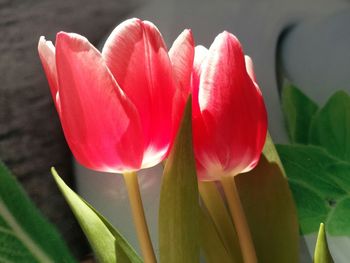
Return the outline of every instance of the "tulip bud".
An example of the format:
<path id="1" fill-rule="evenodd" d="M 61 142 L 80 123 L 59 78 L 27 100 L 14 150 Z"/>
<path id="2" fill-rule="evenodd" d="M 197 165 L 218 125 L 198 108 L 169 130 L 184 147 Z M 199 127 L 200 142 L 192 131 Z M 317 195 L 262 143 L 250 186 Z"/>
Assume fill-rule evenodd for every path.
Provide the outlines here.
<path id="1" fill-rule="evenodd" d="M 249 57 L 245 58 L 240 44 L 236 37 L 226 31 L 217 36 L 210 49 L 196 48 L 194 67 L 192 78 L 193 98 L 193 126 L 194 148 L 196 159 L 198 176 L 200 180 L 220 180 L 223 176 L 234 175 L 251 170 L 255 167 L 259 159 L 265 140 L 267 129 L 267 115 L 262 95 L 256 83 L 251 61 Z"/>

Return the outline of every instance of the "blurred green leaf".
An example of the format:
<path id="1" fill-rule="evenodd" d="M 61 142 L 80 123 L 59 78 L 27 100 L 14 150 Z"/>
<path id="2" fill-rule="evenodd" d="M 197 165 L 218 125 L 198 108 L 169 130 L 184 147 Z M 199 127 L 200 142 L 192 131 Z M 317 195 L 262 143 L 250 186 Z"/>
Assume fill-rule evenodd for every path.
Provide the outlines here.
<path id="1" fill-rule="evenodd" d="M 205 216 L 210 218 L 204 218 L 208 221 L 213 225 L 217 235 L 227 251 L 230 256 L 232 262 L 242 262 L 242 256 L 238 239 L 236 231 L 231 219 L 231 217 L 217 186 L 216 182 L 209 181 L 207 182 L 199 182 L 199 188 L 201 197 L 204 205 L 208 211 L 208 215 L 202 215 L 201 218 Z M 208 247 L 210 243 L 215 241 L 206 241 L 207 246 L 204 250 L 213 249 Z M 214 252 L 206 253 L 208 257 L 220 252 Z M 206 236 L 210 236 L 211 229 L 207 229 Z M 201 234 L 201 244 L 203 244 L 203 238 Z M 205 225 L 209 225 L 209 222 L 204 221 Z M 202 224 L 200 233 L 202 234 Z M 215 236 L 213 239 L 217 239 Z"/>
<path id="2" fill-rule="evenodd" d="M 263 149 L 263 154 L 267 160 L 267 161 L 276 163 L 279 167 L 283 175 L 286 176 L 284 169 L 284 168 L 280 159 L 280 157 L 277 151 L 269 132 L 267 132 L 265 143 Z"/>
<path id="3" fill-rule="evenodd" d="M 316 244 L 314 255 L 314 259 L 313 262 L 316 263 L 332 263 L 334 262 L 331 255 L 329 250 L 328 247 L 326 236 L 324 224 L 322 223 L 321 222 L 319 229 L 319 231 Z"/>
<path id="4" fill-rule="evenodd" d="M 299 256 L 299 234 L 296 208 L 287 181 L 278 165 L 273 162 L 269 162 L 263 154 L 256 168 L 250 172 L 237 175 L 235 179 L 243 207 L 248 221 L 259 262 L 276 263 L 284 262 L 285 263 L 291 262 L 292 263 L 298 262 Z"/>
<path id="5" fill-rule="evenodd" d="M 99 262 L 104 263 L 140 263 L 142 261 L 133 249 L 116 229 L 112 227 L 112 225 L 90 205 L 66 185 L 53 168 L 52 173 L 58 186 L 72 210 L 87 238 Z"/>
<path id="6" fill-rule="evenodd" d="M 348 219 L 350 216 L 350 164 L 342 161 L 330 155 L 322 148 L 314 146 L 295 145 L 291 146 L 285 145 L 276 145 L 286 171 L 298 210 L 299 221 L 302 233 L 305 234 L 316 232 L 319 226 L 319 222 L 324 222 L 327 224 L 329 233 L 333 235 L 350 235 L 350 223 Z"/>
<path id="7" fill-rule="evenodd" d="M 291 142 L 295 143 L 308 144 L 308 137 L 311 120 L 315 113 L 317 112 L 318 108 L 317 104 L 310 99 L 295 86 L 287 82 L 283 87 L 282 92 L 282 108 L 285 118 L 288 134 Z"/>
<path id="8" fill-rule="evenodd" d="M 181 126 L 169 157 L 166 163 L 163 176 L 160 196 L 159 219 L 159 240 L 160 262 L 165 263 L 192 263 L 199 262 L 199 198 L 195 163 L 192 144 L 191 109 L 191 97 L 187 103 Z"/>
<path id="9" fill-rule="evenodd" d="M 41 262 L 45 263 L 56 262 L 75 262 L 56 229 L 43 217 L 39 211 L 33 204 L 15 178 L 1 161 L 0 164 L 0 262 Z"/>
<path id="10" fill-rule="evenodd" d="M 200 229 L 199 233 L 200 239 L 200 245 L 203 250 L 205 257 L 207 263 L 217 263 L 219 258 L 220 263 L 243 262 L 239 251 L 237 259 L 233 258 L 232 257 L 227 249 L 224 245 L 223 241 L 220 237 L 216 229 L 214 224 L 211 220 L 209 215 L 207 215 L 203 209 L 201 209 L 199 219 Z"/>
<path id="11" fill-rule="evenodd" d="M 345 161 L 350 162 L 350 97 L 345 91 L 338 91 L 330 98 L 326 104 L 315 116 L 311 124 L 309 141 L 310 143 L 324 147 L 329 153 Z"/>

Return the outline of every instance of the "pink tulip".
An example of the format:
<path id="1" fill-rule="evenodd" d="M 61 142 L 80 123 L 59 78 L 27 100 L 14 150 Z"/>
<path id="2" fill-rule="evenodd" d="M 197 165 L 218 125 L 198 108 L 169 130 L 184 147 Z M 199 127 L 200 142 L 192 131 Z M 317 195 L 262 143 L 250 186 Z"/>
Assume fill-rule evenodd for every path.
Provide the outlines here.
<path id="1" fill-rule="evenodd" d="M 209 50 L 200 46 L 196 47 L 192 79 L 193 93 L 193 126 L 194 146 L 199 180 L 220 180 L 223 176 L 234 175 L 251 170 L 255 167 L 259 159 L 265 140 L 267 129 L 267 116 L 263 98 L 255 79 L 252 62 L 249 56 L 245 58 L 240 44 L 236 37 L 226 31 L 218 35 Z"/>
<path id="2" fill-rule="evenodd" d="M 101 53 L 92 46 L 87 39 L 77 34 L 61 32 L 56 35 L 56 49 L 52 43 L 41 37 L 38 46 L 39 53 L 50 87 L 61 122 L 66 139 L 73 154 L 80 163 L 89 168 L 100 171 L 111 172 L 125 172 L 138 170 L 156 165 L 164 159 L 172 143 L 180 119 L 175 116 L 180 115 L 183 109 L 185 93 L 181 93 L 182 97 L 178 95 L 180 87 L 178 78 L 189 78 L 183 84 L 189 87 L 194 53 L 192 35 L 190 31 L 186 30 L 182 33 L 172 48 L 172 53 L 179 53 L 178 48 L 186 48 L 186 54 L 170 61 L 167 48 L 159 31 L 152 23 L 135 19 L 130 19 L 117 26 L 107 40 Z"/>

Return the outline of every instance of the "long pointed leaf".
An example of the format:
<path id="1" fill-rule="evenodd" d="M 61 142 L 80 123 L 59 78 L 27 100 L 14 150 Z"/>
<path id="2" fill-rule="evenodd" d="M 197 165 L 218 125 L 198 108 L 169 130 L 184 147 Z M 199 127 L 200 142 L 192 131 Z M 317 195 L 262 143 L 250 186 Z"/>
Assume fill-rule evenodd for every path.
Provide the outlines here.
<path id="1" fill-rule="evenodd" d="M 265 144 L 263 150 L 263 154 L 269 162 L 273 162 L 277 164 L 279 167 L 284 176 L 286 177 L 285 171 L 283 166 L 279 155 L 271 137 L 269 132 L 267 132 L 267 134 Z"/>
<path id="2" fill-rule="evenodd" d="M 161 189 L 159 215 L 159 239 L 160 259 L 161 263 L 194 263 L 199 262 L 198 227 L 199 199 L 196 171 L 192 143 L 191 112 L 191 100 L 189 98 L 185 111 L 181 126 L 173 148 L 167 161 L 165 166 Z"/>
<path id="3" fill-rule="evenodd" d="M 334 262 L 331 255 L 329 250 L 328 247 L 326 236 L 324 224 L 322 223 L 321 222 L 320 226 L 316 244 L 314 256 L 314 263 L 332 263 Z"/>
<path id="4" fill-rule="evenodd" d="M 33 204 L 15 178 L 1 161 L 0 163 L 0 262 L 41 262 L 45 263 L 56 262 L 75 262 L 59 234 L 51 224 L 43 217 L 39 211 Z"/>
<path id="5" fill-rule="evenodd" d="M 219 236 L 223 243 L 226 249 L 234 262 L 242 262 L 242 257 L 239 243 L 235 228 L 232 222 L 229 212 L 219 191 L 215 182 L 199 182 L 199 186 L 200 194 L 204 204 L 207 209 L 211 219 Z"/>
<path id="6" fill-rule="evenodd" d="M 131 246 L 128 242 L 117 229 L 112 226 L 110 222 L 103 216 L 93 207 L 88 203 L 85 200 L 81 199 L 88 206 L 92 209 L 106 226 L 112 234 L 114 236 L 115 240 L 116 254 L 118 255 L 117 259 L 119 259 L 116 261 L 123 263 L 141 263 L 143 262 L 141 258 Z"/>
<path id="7" fill-rule="evenodd" d="M 99 262 L 104 263 L 138 263 L 142 262 L 135 252 L 117 230 L 112 227 L 110 223 L 89 204 L 68 187 L 53 168 L 52 173 L 57 184 L 72 210 L 85 234 Z"/>
<path id="8" fill-rule="evenodd" d="M 222 240 L 219 236 L 215 226 L 208 215 L 201 209 L 199 218 L 200 228 L 200 245 L 204 252 L 207 263 L 217 263 L 219 258 L 221 263 L 242 262 L 242 260 L 233 260 L 231 255 L 230 255 L 228 250 L 226 249 Z"/>
<path id="9" fill-rule="evenodd" d="M 248 173 L 238 175 L 235 179 L 241 200 L 251 231 L 256 250 L 257 256 L 260 262 L 278 263 L 282 262 L 287 263 L 291 263 L 298 262 L 299 254 L 299 236 L 297 216 L 296 210 L 287 180 L 284 176 L 278 165 L 270 162 L 262 155 L 256 168 Z"/>

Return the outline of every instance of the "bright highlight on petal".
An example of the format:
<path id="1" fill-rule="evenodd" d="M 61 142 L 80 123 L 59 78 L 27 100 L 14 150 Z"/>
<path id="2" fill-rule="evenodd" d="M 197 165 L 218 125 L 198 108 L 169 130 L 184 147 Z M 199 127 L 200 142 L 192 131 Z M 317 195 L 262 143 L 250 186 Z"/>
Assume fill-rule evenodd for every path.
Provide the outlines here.
<path id="1" fill-rule="evenodd" d="M 255 75 L 253 62 L 251 58 L 249 56 L 245 55 L 245 61 L 247 72 L 250 77 L 252 81 L 256 83 L 257 81 L 256 82 L 256 77 Z"/>
<path id="2" fill-rule="evenodd" d="M 174 42 L 172 46 L 169 51 L 169 56 L 171 61 L 176 87 L 175 94 L 173 98 L 173 113 L 172 117 L 175 124 L 172 130 L 172 141 L 174 140 L 178 130 L 180 122 L 182 118 L 184 108 L 191 90 L 191 77 L 193 65 L 194 55 L 194 42 L 191 30 L 186 29 L 182 32 Z"/>
<path id="3" fill-rule="evenodd" d="M 39 40 L 38 47 L 38 52 L 46 75 L 48 80 L 51 93 L 52 96 L 54 100 L 58 112 L 60 115 L 59 104 L 58 102 L 57 104 L 57 98 L 59 97 L 58 92 L 58 82 L 55 58 L 55 48 L 51 41 L 46 41 L 44 37 L 42 35 Z"/>
<path id="4" fill-rule="evenodd" d="M 178 37 L 174 42 L 172 46 L 169 51 L 169 55 L 172 65 L 175 78 L 179 89 L 185 91 L 181 91 L 182 94 L 188 94 L 190 89 L 190 85 L 191 75 L 193 65 L 194 53 L 194 42 L 191 30 L 184 30 Z M 185 100 L 188 98 L 186 96 Z"/>
<path id="5" fill-rule="evenodd" d="M 121 88 L 134 104 L 140 116 L 142 131 L 145 139 L 144 144 L 144 154 L 142 166 L 144 168 L 152 166 L 160 162 L 165 156 L 170 144 L 171 136 L 173 99 L 176 89 L 170 61 L 167 48 L 159 31 L 152 23 L 135 19 L 130 19 L 119 25 L 112 33 L 104 45 L 102 53 L 107 65 Z"/>

